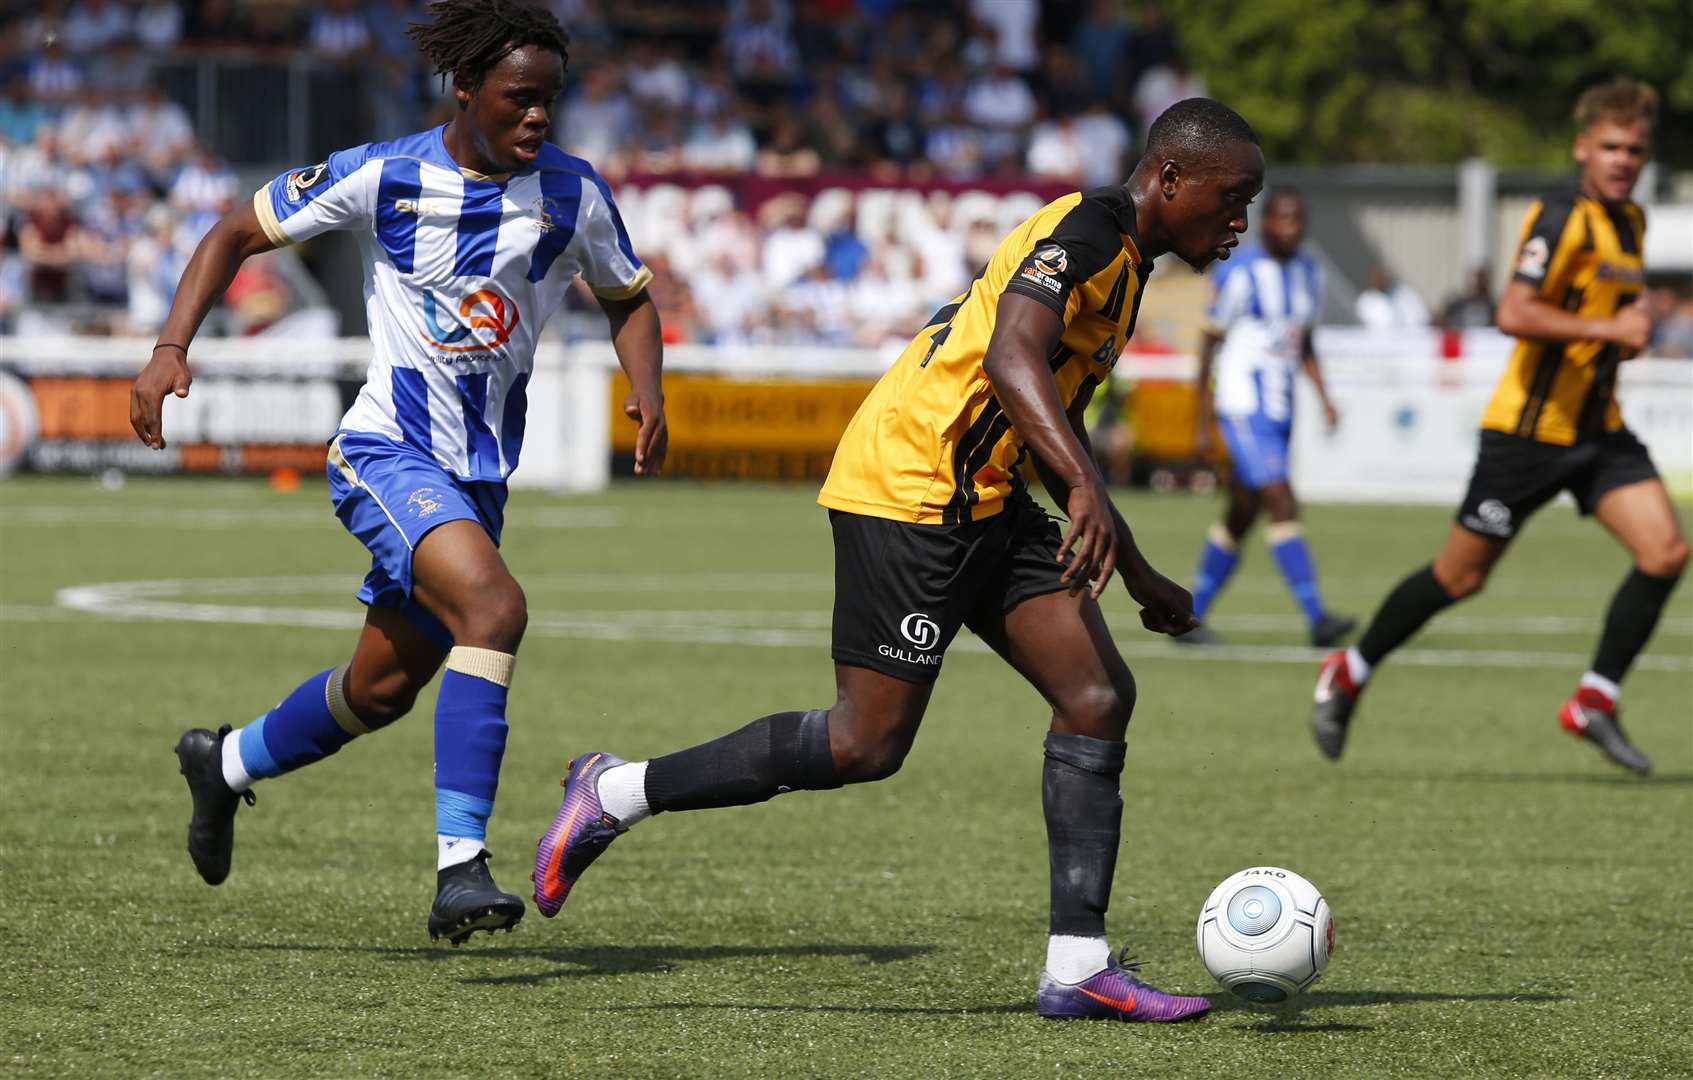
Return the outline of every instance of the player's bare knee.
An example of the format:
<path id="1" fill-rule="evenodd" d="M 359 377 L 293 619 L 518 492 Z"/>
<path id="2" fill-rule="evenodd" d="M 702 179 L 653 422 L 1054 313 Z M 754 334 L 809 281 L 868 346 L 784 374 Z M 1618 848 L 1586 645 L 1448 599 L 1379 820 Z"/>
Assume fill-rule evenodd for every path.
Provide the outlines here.
<path id="1" fill-rule="evenodd" d="M 1636 560 L 1636 565 L 1641 572 L 1655 577 L 1666 578 L 1679 576 L 1685 569 L 1689 556 L 1689 545 L 1685 538 L 1677 535 L 1640 553 Z"/>
<path id="2" fill-rule="evenodd" d="M 1283 482 L 1267 486 L 1262 492 L 1262 501 L 1266 512 L 1272 521 L 1279 522 L 1297 521 L 1299 512 L 1298 502 L 1290 487 Z"/>
<path id="3" fill-rule="evenodd" d="M 910 741 L 897 735 L 881 733 L 870 734 L 850 733 L 843 739 L 835 738 L 832 731 L 831 748 L 837 778 L 847 784 L 881 780 L 891 776 L 899 770 L 909 749 Z"/>
<path id="4" fill-rule="evenodd" d="M 1447 594 L 1454 600 L 1461 600 L 1479 593 L 1486 584 L 1489 572 L 1487 568 L 1477 567 L 1462 567 L 1443 570 L 1437 566 L 1435 570 L 1435 578 Z"/>
<path id="5" fill-rule="evenodd" d="M 525 595 L 517 582 L 508 575 L 501 580 L 492 582 L 478 590 L 476 602 L 461 615 L 461 626 L 455 629 L 454 636 L 458 643 L 514 653 L 522 639 L 527 627 L 528 615 Z"/>
<path id="6" fill-rule="evenodd" d="M 1124 670 L 1119 676 L 1103 679 L 1080 690 L 1067 698 L 1055 712 L 1054 729 L 1063 734 L 1080 734 L 1113 741 L 1122 739 L 1131 719 L 1136 700 L 1136 686 L 1132 674 Z"/>
<path id="7" fill-rule="evenodd" d="M 408 714 L 414 706 L 420 688 L 402 671 L 391 672 L 374 679 L 360 679 L 354 671 L 349 671 L 343 685 L 346 703 L 367 729 L 374 730 L 387 726 Z"/>
<path id="8" fill-rule="evenodd" d="M 348 704 L 367 728 L 374 730 L 387 726 L 408 714 L 415 705 L 417 690 L 407 685 L 383 686 L 379 684 L 368 689 L 363 694 L 355 694 L 349 687 Z"/>

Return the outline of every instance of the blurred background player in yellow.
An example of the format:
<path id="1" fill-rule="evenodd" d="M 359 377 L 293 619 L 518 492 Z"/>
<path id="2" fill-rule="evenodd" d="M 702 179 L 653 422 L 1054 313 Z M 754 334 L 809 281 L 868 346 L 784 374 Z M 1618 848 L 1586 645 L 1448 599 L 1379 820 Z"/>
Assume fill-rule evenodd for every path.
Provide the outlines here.
<path id="1" fill-rule="evenodd" d="M 1581 168 L 1575 186 L 1548 194 L 1532 206 L 1522 231 L 1512 279 L 1499 301 L 1497 326 L 1518 339 L 1503 377 L 1483 416 L 1477 463 L 1453 527 L 1434 563 L 1405 577 L 1384 602 L 1356 647 L 1329 655 L 1321 666 L 1312 716 L 1313 733 L 1323 754 L 1339 758 L 1354 708 L 1374 666 L 1448 605 L 1477 593 L 1527 517 L 1564 490 L 1572 494 L 1582 514 L 1594 516 L 1629 550 L 1634 566 L 1612 598 L 1592 664 L 1558 714 L 1564 729 L 1591 742 L 1611 761 L 1644 775 L 1650 759 L 1626 738 L 1617 716 L 1621 682 L 1650 637 L 1686 563 L 1689 549 L 1664 486 L 1644 446 L 1624 424 L 1614 395 L 1619 365 L 1645 349 L 1652 330 L 1644 299 L 1644 214 L 1630 196 L 1650 156 L 1659 96 L 1650 86 L 1619 77 L 1585 91 L 1576 104 L 1573 156 Z"/>

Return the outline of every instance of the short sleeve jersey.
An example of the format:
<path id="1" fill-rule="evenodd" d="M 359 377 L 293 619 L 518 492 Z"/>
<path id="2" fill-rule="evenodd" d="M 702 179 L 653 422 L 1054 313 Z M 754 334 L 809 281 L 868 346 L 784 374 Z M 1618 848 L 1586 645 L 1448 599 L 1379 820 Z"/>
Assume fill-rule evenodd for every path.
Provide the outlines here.
<path id="1" fill-rule="evenodd" d="M 1280 424 L 1292 420 L 1294 375 L 1302 359 L 1304 341 L 1320 311 L 1324 287 L 1323 274 L 1315 261 L 1301 252 L 1281 260 L 1255 244 L 1240 250 L 1216 272 L 1213 300 L 1207 312 L 1208 329 L 1223 338 L 1215 360 L 1214 387 L 1215 411 L 1221 416 L 1260 417 Z"/>
<path id="2" fill-rule="evenodd" d="M 518 463 L 524 432 L 528 385 L 539 333 L 578 274 L 603 298 L 627 298 L 640 293 L 652 276 L 637 258 L 606 183 L 587 163 L 545 143 L 540 158 L 520 174 L 488 176 L 461 169 L 445 150 L 444 126 L 392 141 L 345 149 L 308 168 L 287 170 L 254 193 L 254 209 L 269 240 L 281 247 L 338 228 L 358 233 L 364 269 L 364 298 L 373 352 L 365 383 L 340 428 L 381 435 L 416 447 L 460 479 L 501 482 Z"/>
<path id="3" fill-rule="evenodd" d="M 1632 202 L 1611 208 L 1572 189 L 1548 195 L 1532 206 L 1524 222 L 1512 280 L 1533 286 L 1541 299 L 1589 318 L 1607 318 L 1639 295 L 1645 278 L 1641 253 L 1645 226 L 1642 210 Z M 1505 372 L 1482 418 L 1483 428 L 1557 445 L 1572 445 L 1623 427 L 1615 397 L 1618 366 L 1627 357 L 1620 346 L 1597 340 L 1558 342 L 1525 339 L 1517 340 Z"/>
<path id="4" fill-rule="evenodd" d="M 1132 329 L 1151 262 L 1141 256 L 1135 238 L 1134 205 L 1121 187 L 1070 194 L 1043 207 L 1006 236 L 966 292 L 938 311 L 874 387 L 844 432 L 818 501 L 831 509 L 920 524 L 959 524 L 993 515 L 1023 482 L 1018 471 L 1027 450 L 995 394 L 982 365 L 1002 295 L 1013 292 L 1048 306 L 1065 321 L 1061 339 L 1047 359 L 1066 408 L 1108 377 Z"/>

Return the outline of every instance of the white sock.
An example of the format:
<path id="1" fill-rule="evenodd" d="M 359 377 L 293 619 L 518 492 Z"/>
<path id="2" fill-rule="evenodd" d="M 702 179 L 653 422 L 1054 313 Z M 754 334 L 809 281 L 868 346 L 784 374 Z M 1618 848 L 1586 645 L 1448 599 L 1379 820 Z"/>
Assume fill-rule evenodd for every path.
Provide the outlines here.
<path id="1" fill-rule="evenodd" d="M 237 793 L 246 791 L 251 787 L 253 780 L 244 767 L 239 750 L 240 729 L 235 729 L 223 738 L 221 749 L 222 772 L 227 785 Z"/>
<path id="2" fill-rule="evenodd" d="M 1580 688 L 1588 688 L 1597 690 L 1605 695 L 1613 705 L 1620 700 L 1620 685 L 1605 677 L 1590 671 L 1582 676 L 1579 684 Z"/>
<path id="3" fill-rule="evenodd" d="M 1356 646 L 1350 646 L 1345 653 L 1349 677 L 1355 687 L 1362 688 L 1371 673 L 1371 665 L 1364 659 Z"/>
<path id="4" fill-rule="evenodd" d="M 440 870 L 471 861 L 484 849 L 483 841 L 477 839 L 449 836 L 437 834 L 438 854 L 437 868 Z"/>
<path id="5" fill-rule="evenodd" d="M 615 766 L 599 774 L 596 790 L 604 811 L 626 829 L 652 815 L 645 793 L 645 778 L 648 762 L 642 761 Z"/>
<path id="6" fill-rule="evenodd" d="M 1110 957 L 1109 946 L 1104 936 L 1090 937 L 1063 935 L 1051 935 L 1048 942 L 1046 972 L 1059 982 L 1072 985 L 1082 982 L 1107 967 Z"/>

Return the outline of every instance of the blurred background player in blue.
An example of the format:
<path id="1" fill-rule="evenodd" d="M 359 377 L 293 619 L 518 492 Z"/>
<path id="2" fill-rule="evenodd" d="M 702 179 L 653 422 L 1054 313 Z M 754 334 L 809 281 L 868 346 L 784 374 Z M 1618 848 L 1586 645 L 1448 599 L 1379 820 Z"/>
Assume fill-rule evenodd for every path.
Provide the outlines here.
<path id="1" fill-rule="evenodd" d="M 1324 646 L 1343 640 L 1356 621 L 1327 612 L 1321 600 L 1314 562 L 1299 522 L 1299 507 L 1289 481 L 1288 456 L 1294 409 L 1294 379 L 1301 366 L 1313 383 L 1331 430 L 1339 423 L 1339 414 L 1327 392 L 1312 343 L 1312 328 L 1320 312 L 1324 281 L 1317 263 L 1300 252 L 1306 221 L 1303 196 L 1289 187 L 1271 194 L 1261 223 L 1262 244 L 1247 246 L 1219 269 L 1199 356 L 1199 415 L 1197 456 L 1203 461 L 1213 460 L 1213 418 L 1230 452 L 1229 499 L 1222 520 L 1212 526 L 1202 549 L 1192 591 L 1201 627 L 1175 640 L 1190 644 L 1212 644 L 1218 639 L 1202 621 L 1239 562 L 1240 544 L 1261 512 L 1268 514 L 1267 545 L 1306 619 L 1313 644 Z"/>

